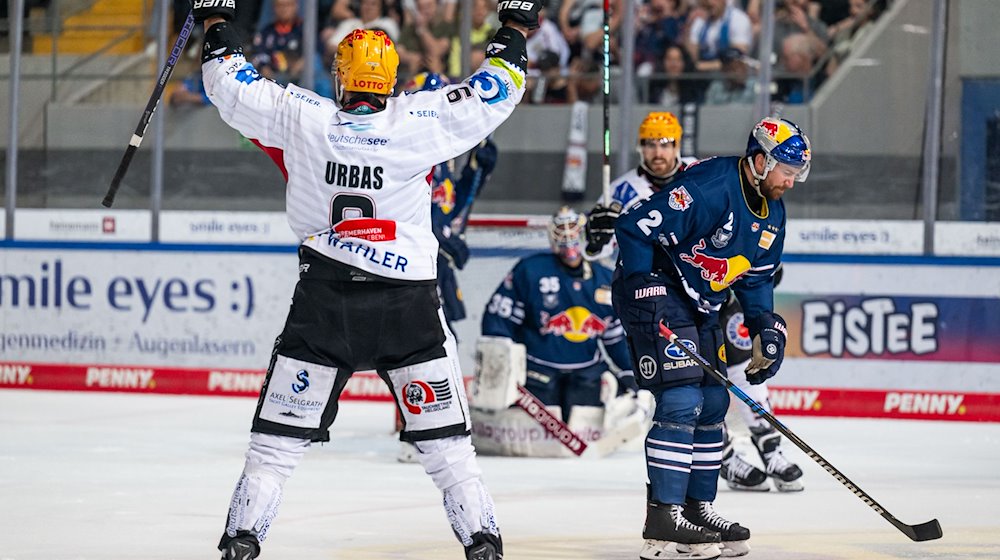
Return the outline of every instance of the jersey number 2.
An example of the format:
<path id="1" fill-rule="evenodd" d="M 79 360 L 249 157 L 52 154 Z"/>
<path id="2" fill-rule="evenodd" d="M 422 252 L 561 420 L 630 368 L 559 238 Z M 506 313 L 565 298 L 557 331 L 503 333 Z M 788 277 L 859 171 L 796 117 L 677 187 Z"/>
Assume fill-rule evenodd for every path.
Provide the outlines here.
<path id="1" fill-rule="evenodd" d="M 657 210 L 651 210 L 646 217 L 637 220 L 637 225 L 642 232 L 647 236 L 652 235 L 652 228 L 658 227 L 663 222 L 662 214 Z"/>

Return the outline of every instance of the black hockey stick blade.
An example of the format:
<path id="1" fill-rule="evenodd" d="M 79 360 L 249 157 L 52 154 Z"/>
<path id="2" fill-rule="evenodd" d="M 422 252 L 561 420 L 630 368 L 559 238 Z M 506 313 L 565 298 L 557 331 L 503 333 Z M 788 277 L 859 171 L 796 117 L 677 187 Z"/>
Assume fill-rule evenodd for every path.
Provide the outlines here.
<path id="1" fill-rule="evenodd" d="M 660 334 L 667 339 L 698 365 L 708 374 L 741 400 L 756 414 L 764 419 L 814 461 L 872 509 L 912 540 L 917 542 L 942 538 L 943 532 L 937 519 L 918 525 L 908 525 L 900 521 L 845 475 L 757 402 L 729 380 L 696 351 L 681 343 L 676 334 L 661 322 L 658 326 Z"/>
<path id="2" fill-rule="evenodd" d="M 193 29 L 194 25 L 193 13 L 189 13 L 171 51 L 125 152 L 102 203 L 104 207 L 110 208 L 113 204 L 117 193 L 133 158 L 141 143 L 146 130 L 162 96 L 165 86 L 171 75 Z"/>
<path id="3" fill-rule="evenodd" d="M 943 536 L 943 532 L 938 520 L 936 519 L 917 525 L 907 525 L 893 518 L 890 521 L 902 532 L 915 542 L 919 542 L 938 539 Z"/>

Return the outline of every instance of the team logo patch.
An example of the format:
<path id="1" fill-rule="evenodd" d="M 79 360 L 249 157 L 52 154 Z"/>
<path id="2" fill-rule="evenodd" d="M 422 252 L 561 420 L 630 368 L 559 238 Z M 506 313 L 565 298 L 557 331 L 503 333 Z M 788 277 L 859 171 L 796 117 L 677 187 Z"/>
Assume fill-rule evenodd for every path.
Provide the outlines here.
<path id="1" fill-rule="evenodd" d="M 749 332 L 747 328 L 743 323 L 744 317 L 742 313 L 734 313 L 728 320 L 725 326 L 725 332 L 727 340 L 736 348 L 743 351 L 749 351 L 752 347 L 752 342 L 749 336 Z"/>
<path id="2" fill-rule="evenodd" d="M 675 361 L 686 360 L 690 358 L 673 342 L 666 347 L 664 352 L 666 356 Z M 684 345 L 690 352 L 695 353 L 697 352 L 697 346 L 691 339 L 678 339 L 680 343 Z"/>
<path id="3" fill-rule="evenodd" d="M 756 232 L 760 230 L 760 226 L 759 222 L 753 222 L 751 225 L 751 230 L 754 232 Z"/>
<path id="4" fill-rule="evenodd" d="M 655 359 L 648 355 L 644 355 L 639 359 L 638 366 L 638 370 L 641 377 L 648 380 L 654 378 L 657 373 L 657 365 Z"/>
<path id="5" fill-rule="evenodd" d="M 413 381 L 403 386 L 403 402 L 409 412 L 416 415 L 425 412 L 433 412 L 448 409 L 451 405 L 452 395 L 449 383 L 446 379 L 439 381 Z"/>
<path id="6" fill-rule="evenodd" d="M 498 77 L 486 72 L 479 72 L 468 79 L 469 83 L 480 99 L 488 104 L 493 104 L 501 102 L 509 98 L 509 94 L 506 86 Z"/>
<path id="7" fill-rule="evenodd" d="M 684 186 L 680 186 L 673 189 L 669 192 L 669 207 L 678 211 L 686 211 L 694 201 Z"/>

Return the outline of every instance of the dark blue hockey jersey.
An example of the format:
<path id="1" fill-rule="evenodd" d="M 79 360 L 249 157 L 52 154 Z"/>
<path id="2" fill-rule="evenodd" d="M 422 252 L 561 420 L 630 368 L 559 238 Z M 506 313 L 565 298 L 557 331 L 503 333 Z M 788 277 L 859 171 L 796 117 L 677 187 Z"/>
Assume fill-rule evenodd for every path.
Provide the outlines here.
<path id="1" fill-rule="evenodd" d="M 745 179 L 738 157 L 720 157 L 700 161 L 688 167 L 671 185 L 632 208 L 617 221 L 616 232 L 620 250 L 618 265 L 624 276 L 661 270 L 680 277 L 685 289 L 701 309 L 717 311 L 727 298 L 727 288 L 732 286 L 748 318 L 755 317 L 766 311 L 773 312 L 773 285 L 771 277 L 779 264 L 784 243 L 786 216 L 783 202 L 764 200 L 759 207 L 751 208 L 744 194 L 743 186 Z"/>
<path id="2" fill-rule="evenodd" d="M 519 261 L 492 295 L 483 316 L 482 335 L 507 337 L 526 346 L 528 369 L 542 372 L 576 370 L 592 367 L 605 367 L 604 360 L 597 341 L 602 340 L 609 357 L 622 372 L 618 376 L 631 373 L 631 362 L 622 326 L 611 305 L 611 271 L 600 265 L 584 264 L 591 272 L 576 277 L 552 252 L 529 256 Z"/>

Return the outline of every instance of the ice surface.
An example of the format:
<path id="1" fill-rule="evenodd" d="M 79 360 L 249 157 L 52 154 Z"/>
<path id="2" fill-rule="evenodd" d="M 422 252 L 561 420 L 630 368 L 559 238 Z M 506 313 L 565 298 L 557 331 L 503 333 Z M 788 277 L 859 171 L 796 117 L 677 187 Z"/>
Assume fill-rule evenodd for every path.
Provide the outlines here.
<path id="1" fill-rule="evenodd" d="M 254 399 L 0 390 L 0 560 L 214 559 L 232 488 L 241 470 Z M 806 491 L 796 494 L 719 492 L 717 510 L 753 530 L 751 560 L 1000 559 L 1000 424 L 987 424 L 787 417 L 787 425 L 903 522 L 914 524 L 938 517 L 946 535 L 939 541 L 912 543 L 794 447 L 788 454 L 804 468 Z M 396 463 L 397 442 L 392 436 L 392 405 L 346 402 L 334 428 L 332 443 L 312 449 L 286 486 L 281 509 L 261 559 L 457 559 L 463 557 L 442 512 L 440 495 L 419 465 Z M 508 559 L 637 559 L 644 513 L 645 474 L 641 452 L 635 450 L 596 460 L 481 458 L 481 465 L 496 502 Z"/>

